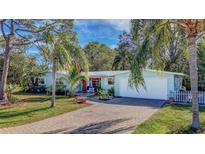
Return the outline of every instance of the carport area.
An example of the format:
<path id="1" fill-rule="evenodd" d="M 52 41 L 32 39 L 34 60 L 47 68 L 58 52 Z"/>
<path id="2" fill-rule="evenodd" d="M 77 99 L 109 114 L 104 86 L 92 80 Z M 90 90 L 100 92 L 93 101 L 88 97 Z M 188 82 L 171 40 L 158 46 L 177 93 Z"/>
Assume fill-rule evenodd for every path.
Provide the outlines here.
<path id="1" fill-rule="evenodd" d="M 132 133 L 138 125 L 151 117 L 155 113 L 159 110 L 164 101 L 152 100 L 139 99 L 133 98 L 115 98 L 108 101 L 100 101 L 92 99 L 89 101 L 94 105 L 71 112 L 67 113 L 40 121 L 29 124 L 24 125 L 11 128 L 0 129 L 0 133 L 23 133 L 27 134 L 36 133 L 47 133 L 51 134 L 55 133 L 68 134 L 99 134 Z"/>

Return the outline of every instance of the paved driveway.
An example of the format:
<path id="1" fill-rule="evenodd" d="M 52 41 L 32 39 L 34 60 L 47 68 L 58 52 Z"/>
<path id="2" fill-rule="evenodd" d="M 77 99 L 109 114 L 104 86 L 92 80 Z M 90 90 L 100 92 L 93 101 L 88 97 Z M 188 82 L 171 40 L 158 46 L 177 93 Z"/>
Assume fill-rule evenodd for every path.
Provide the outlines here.
<path id="1" fill-rule="evenodd" d="M 138 99 L 128 98 L 116 98 L 106 102 L 93 102 L 93 105 L 88 107 L 54 117 L 50 118 L 40 121 L 29 124 L 24 125 L 15 127 L 0 129 L 0 133 L 13 133 L 17 134 L 22 133 L 26 134 L 37 133 L 37 134 L 44 133 L 52 134 L 53 133 L 60 133 L 83 134 L 106 133 L 108 134 L 117 133 L 132 133 L 135 128 L 144 121 L 148 119 L 151 115 L 158 111 L 158 110 L 163 103 L 163 101 L 149 100 Z"/>

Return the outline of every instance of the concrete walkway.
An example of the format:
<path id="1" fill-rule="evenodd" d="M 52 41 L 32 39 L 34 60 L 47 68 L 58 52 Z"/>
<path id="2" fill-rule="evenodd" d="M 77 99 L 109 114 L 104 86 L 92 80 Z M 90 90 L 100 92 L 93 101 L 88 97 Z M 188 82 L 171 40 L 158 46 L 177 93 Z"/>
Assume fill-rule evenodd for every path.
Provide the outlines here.
<path id="1" fill-rule="evenodd" d="M 40 121 L 28 124 L 15 127 L 7 128 L 0 129 L 0 133 L 7 133 L 21 134 L 19 133 L 28 134 L 33 134 L 31 133 L 39 134 L 45 133 L 47 134 L 60 133 L 83 134 L 89 134 L 104 133 L 108 134 L 117 133 L 132 133 L 135 128 L 144 121 L 157 111 L 162 104 L 159 100 L 158 105 L 145 105 L 134 103 L 136 105 L 130 105 L 126 103 L 125 104 L 121 103 L 117 104 L 118 103 L 95 103 L 88 107 L 71 112 L 67 113 Z M 119 100 L 116 102 L 126 102 L 126 99 L 123 100 L 125 101 Z M 135 102 L 141 102 L 136 99 Z"/>

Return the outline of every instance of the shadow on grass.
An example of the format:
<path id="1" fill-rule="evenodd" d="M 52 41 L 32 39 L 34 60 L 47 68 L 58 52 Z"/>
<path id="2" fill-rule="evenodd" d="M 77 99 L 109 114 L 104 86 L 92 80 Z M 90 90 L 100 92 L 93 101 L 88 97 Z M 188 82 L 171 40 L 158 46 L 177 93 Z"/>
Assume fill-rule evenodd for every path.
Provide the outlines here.
<path id="1" fill-rule="evenodd" d="M 14 93 L 14 95 L 21 96 L 27 96 L 25 97 L 19 98 L 20 101 L 26 102 L 28 103 L 45 102 L 49 100 L 51 100 L 51 96 L 50 95 L 42 94 L 24 93 L 26 92 L 22 93 L 24 92 L 18 92 Z M 72 99 L 68 97 L 63 95 L 56 95 L 56 100 L 67 99 Z"/>
<path id="2" fill-rule="evenodd" d="M 192 106 L 190 105 L 176 104 L 166 104 L 163 106 L 161 107 L 165 109 L 168 108 L 170 108 L 174 110 L 183 111 L 188 111 L 192 112 Z M 205 112 L 205 107 L 204 106 L 200 106 L 200 108 L 199 106 L 200 112 Z"/>
<path id="3" fill-rule="evenodd" d="M 18 95 L 32 95 L 30 96 L 35 95 L 47 95 L 44 93 L 33 93 L 25 92 L 21 92 L 17 91 L 19 92 L 15 92 L 11 94 Z"/>
<path id="4" fill-rule="evenodd" d="M 0 118 L 9 118 L 13 117 L 26 115 L 32 113 L 40 111 L 42 111 L 50 109 L 50 107 L 48 106 L 46 107 L 39 108 L 35 109 L 31 109 L 26 111 L 18 112 L 20 111 L 9 111 L 1 112 L 0 114 Z"/>
<path id="5" fill-rule="evenodd" d="M 113 129 L 110 127 L 114 127 L 116 125 L 126 121 L 130 119 L 116 119 L 114 120 L 110 120 L 97 123 L 92 123 L 78 128 L 71 131 L 67 131 L 71 128 L 66 128 L 54 130 L 52 131 L 46 132 L 43 134 L 54 134 L 58 133 L 69 134 L 107 134 L 122 133 L 124 131 L 132 131 L 137 126 L 124 126 L 117 128 Z M 112 129 L 108 130 L 106 130 L 110 128 Z"/>
<path id="6" fill-rule="evenodd" d="M 49 100 L 50 100 L 50 98 L 40 97 L 34 97 L 36 98 L 31 98 L 21 99 L 21 101 L 29 103 L 40 103 L 45 102 Z"/>
<path id="7" fill-rule="evenodd" d="M 187 126 L 187 127 L 176 130 L 169 132 L 169 134 L 199 134 L 203 133 L 203 129 L 204 131 L 203 127 L 202 129 L 197 131 L 192 129 L 192 127 L 191 126 Z"/>

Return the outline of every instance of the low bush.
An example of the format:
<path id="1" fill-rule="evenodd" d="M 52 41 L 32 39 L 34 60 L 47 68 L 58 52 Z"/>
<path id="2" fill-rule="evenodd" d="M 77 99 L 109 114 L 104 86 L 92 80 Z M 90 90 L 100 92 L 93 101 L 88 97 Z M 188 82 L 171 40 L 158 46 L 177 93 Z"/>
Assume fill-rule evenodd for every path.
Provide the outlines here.
<path id="1" fill-rule="evenodd" d="M 101 89 L 99 90 L 98 90 L 97 94 L 99 97 L 99 99 L 104 100 L 108 100 L 109 99 L 109 95 L 107 90 Z"/>
<path id="2" fill-rule="evenodd" d="M 26 91 L 26 92 L 37 93 L 45 93 L 46 91 L 46 87 L 44 85 L 40 85 L 38 86 L 37 86 L 30 88 L 27 90 Z"/>
<path id="3" fill-rule="evenodd" d="M 114 87 L 112 87 L 112 88 L 108 90 L 109 97 L 110 96 L 114 96 Z"/>
<path id="4" fill-rule="evenodd" d="M 102 90 L 102 88 L 98 86 L 94 88 L 95 93 L 97 94 L 99 90 Z"/>
<path id="5" fill-rule="evenodd" d="M 15 103 L 19 100 L 14 96 L 12 94 L 16 88 L 15 85 L 10 84 L 8 85 L 7 86 L 7 91 L 6 89 L 8 99 L 10 103 L 14 104 Z"/>
<path id="6" fill-rule="evenodd" d="M 66 92 L 66 85 L 56 85 L 56 94 L 62 95 L 66 94 L 67 90 Z M 50 87 L 46 88 L 46 90 L 48 93 L 52 93 L 52 86 L 48 86 Z"/>
<path id="7" fill-rule="evenodd" d="M 9 98 L 8 99 L 10 103 L 14 104 L 18 102 L 20 100 L 18 98 L 12 95 L 11 95 L 7 97 Z"/>

